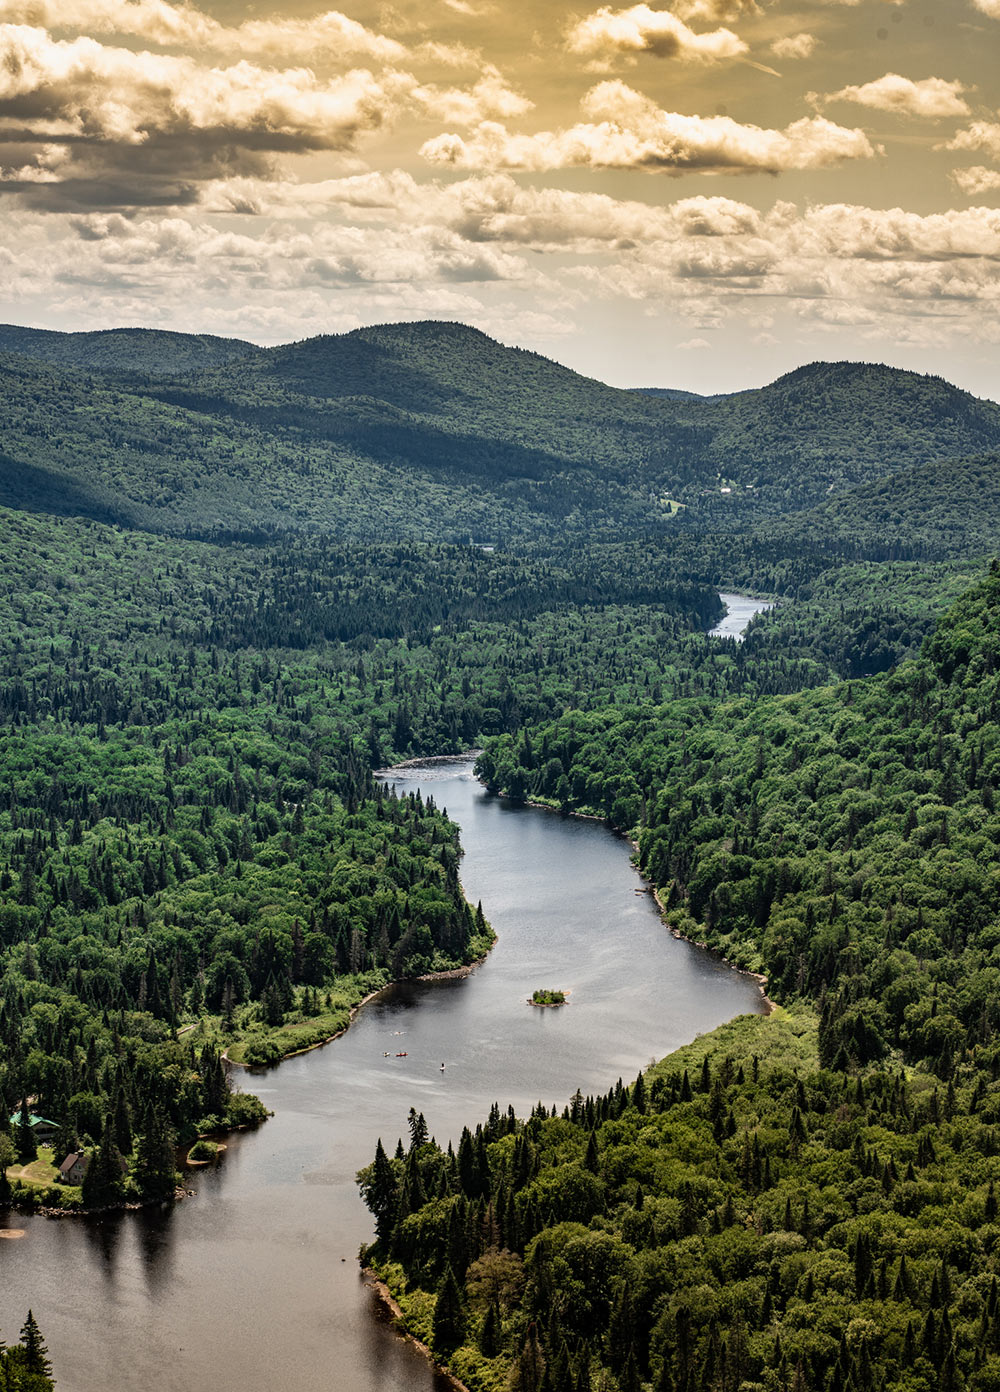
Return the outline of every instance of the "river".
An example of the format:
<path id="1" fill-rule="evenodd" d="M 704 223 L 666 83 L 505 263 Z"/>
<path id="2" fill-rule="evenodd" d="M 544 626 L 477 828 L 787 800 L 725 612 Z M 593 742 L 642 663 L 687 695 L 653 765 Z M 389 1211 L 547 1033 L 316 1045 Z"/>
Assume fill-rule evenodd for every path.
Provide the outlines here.
<path id="1" fill-rule="evenodd" d="M 757 613 L 766 612 L 772 608 L 772 604 L 744 594 L 720 592 L 720 598 L 726 606 L 727 612 L 721 621 L 709 631 L 709 636 L 730 637 L 742 642 L 746 628 Z"/>
<path id="2" fill-rule="evenodd" d="M 199 1172 L 192 1184 L 198 1194 L 171 1208 L 95 1221 L 8 1216 L 0 1221 L 14 1240 L 1 1241 L 0 1330 L 11 1342 L 31 1305 L 49 1345 L 61 1392 L 270 1392 L 281 1387 L 303 1392 L 431 1392 L 438 1384 L 430 1367 L 378 1317 L 373 1295 L 360 1281 L 356 1254 L 372 1227 L 355 1189 L 354 1172 L 371 1159 L 380 1134 L 391 1150 L 415 1104 L 441 1142 L 485 1117 L 494 1099 L 523 1113 L 537 1100 L 563 1105 L 577 1086 L 594 1093 L 739 1013 L 763 1010 L 758 984 L 667 932 L 630 862 L 628 844 L 596 823 L 508 805 L 485 794 L 466 761 L 395 774 L 398 789 L 430 792 L 462 826 L 464 889 L 473 903 L 481 899 L 499 939 L 488 960 L 466 977 L 391 988 L 364 1008 L 344 1038 L 245 1081 L 275 1113 L 258 1132 L 234 1137 L 218 1169 Z M 531 1009 L 525 1000 L 538 985 L 571 990 L 569 1005 L 557 1010 Z"/>

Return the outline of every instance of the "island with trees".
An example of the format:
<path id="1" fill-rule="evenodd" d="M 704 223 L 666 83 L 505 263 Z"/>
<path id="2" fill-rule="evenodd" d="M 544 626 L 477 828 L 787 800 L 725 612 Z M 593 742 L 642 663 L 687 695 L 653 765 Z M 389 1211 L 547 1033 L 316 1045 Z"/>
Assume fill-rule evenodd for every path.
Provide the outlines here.
<path id="1" fill-rule="evenodd" d="M 529 1003 L 535 1006 L 548 1007 L 561 1006 L 567 1002 L 568 992 L 559 989 L 545 988 L 536 988 L 532 994 Z"/>

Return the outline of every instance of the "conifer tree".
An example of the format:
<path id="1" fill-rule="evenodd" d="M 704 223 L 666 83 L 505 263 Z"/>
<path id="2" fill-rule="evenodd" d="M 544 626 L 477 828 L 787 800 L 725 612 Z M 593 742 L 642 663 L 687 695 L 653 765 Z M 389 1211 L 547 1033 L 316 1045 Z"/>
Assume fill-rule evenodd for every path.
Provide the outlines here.
<path id="1" fill-rule="evenodd" d="M 446 1267 L 439 1287 L 433 1315 L 432 1338 L 434 1350 L 446 1356 L 463 1342 L 465 1334 L 465 1314 L 460 1291 L 450 1263 Z"/>

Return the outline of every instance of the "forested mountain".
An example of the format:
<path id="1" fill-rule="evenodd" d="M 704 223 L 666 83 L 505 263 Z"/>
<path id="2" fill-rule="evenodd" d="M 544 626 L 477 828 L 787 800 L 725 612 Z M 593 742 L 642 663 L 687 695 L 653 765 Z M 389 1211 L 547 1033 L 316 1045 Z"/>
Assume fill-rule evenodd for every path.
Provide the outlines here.
<path id="1" fill-rule="evenodd" d="M 13 353 L 67 367 L 115 375 L 147 374 L 171 376 L 204 369 L 260 351 L 256 345 L 242 340 L 141 328 L 125 328 L 69 333 L 0 324 L 0 353 Z"/>
<path id="2" fill-rule="evenodd" d="M 0 500 L 7 505 L 77 515 L 178 534 L 313 528 L 342 538 L 475 540 L 508 543 L 625 528 L 630 532 L 746 529 L 940 459 L 971 458 L 1000 445 L 1000 409 L 936 379 L 865 364 L 813 364 L 759 390 L 715 399 L 621 391 L 587 379 L 535 354 L 505 347 L 466 326 L 432 322 L 382 326 L 265 350 L 241 342 L 132 330 L 78 336 L 0 329 Z"/>
<path id="3" fill-rule="evenodd" d="M 760 391 L 739 393 L 698 408 L 698 422 L 710 435 L 709 454 L 735 490 L 753 488 L 768 515 L 799 510 L 827 493 L 838 493 L 924 463 L 974 454 L 1000 444 L 1000 407 L 956 389 L 942 379 L 864 363 L 814 363 L 791 372 Z"/>
<path id="4" fill-rule="evenodd" d="M 951 458 L 936 460 L 836 495 L 817 508 L 780 521 L 770 531 L 776 542 L 803 544 L 816 552 L 840 556 L 855 554 L 875 560 L 920 558 L 926 560 L 990 552 L 1000 531 L 1000 455 L 995 451 L 970 458 Z"/>

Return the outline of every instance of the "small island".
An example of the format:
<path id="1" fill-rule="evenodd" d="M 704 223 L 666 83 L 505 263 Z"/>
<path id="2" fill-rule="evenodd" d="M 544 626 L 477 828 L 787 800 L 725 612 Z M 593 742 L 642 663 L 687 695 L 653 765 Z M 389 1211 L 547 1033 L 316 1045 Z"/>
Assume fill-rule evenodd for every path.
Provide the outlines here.
<path id="1" fill-rule="evenodd" d="M 560 1006 L 566 1003 L 567 997 L 567 992 L 561 990 L 545 989 L 540 988 L 534 991 L 529 1003 L 534 1006 L 546 1007 L 551 1006 Z"/>

